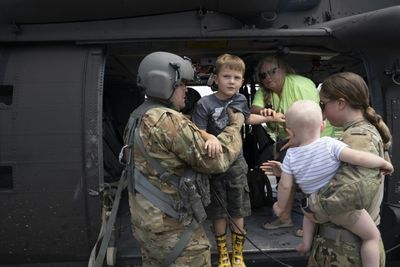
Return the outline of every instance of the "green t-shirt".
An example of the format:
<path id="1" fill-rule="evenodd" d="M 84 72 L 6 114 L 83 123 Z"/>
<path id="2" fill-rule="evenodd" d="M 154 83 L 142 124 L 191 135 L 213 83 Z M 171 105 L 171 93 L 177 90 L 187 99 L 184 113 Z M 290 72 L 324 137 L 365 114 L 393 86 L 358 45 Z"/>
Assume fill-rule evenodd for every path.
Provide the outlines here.
<path id="1" fill-rule="evenodd" d="M 271 100 L 272 108 L 277 112 L 285 113 L 292 103 L 296 101 L 305 99 L 314 101 L 319 104 L 319 94 L 314 83 L 309 79 L 305 77 L 299 75 L 289 74 L 291 75 L 286 75 L 282 91 L 280 96 L 277 94 L 271 91 Z M 278 130 L 278 135 L 280 139 L 286 139 L 286 133 L 284 129 L 284 125 L 280 123 L 268 123 L 268 130 L 273 137 Z M 265 108 L 264 95 L 264 89 L 260 88 L 255 94 L 253 99 L 252 106 L 256 106 L 261 108 Z M 321 136 L 330 136 L 335 137 L 334 130 L 327 119 L 325 130 L 321 134 Z"/>

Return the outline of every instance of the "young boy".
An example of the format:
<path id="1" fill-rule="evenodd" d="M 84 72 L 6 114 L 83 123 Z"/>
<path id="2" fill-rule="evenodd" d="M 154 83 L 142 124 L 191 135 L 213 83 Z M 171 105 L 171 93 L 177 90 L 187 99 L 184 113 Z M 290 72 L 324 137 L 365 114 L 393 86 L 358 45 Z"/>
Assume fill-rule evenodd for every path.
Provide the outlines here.
<path id="1" fill-rule="evenodd" d="M 327 184 L 335 174 L 342 161 L 354 165 L 358 165 L 369 168 L 379 168 L 390 175 L 393 171 L 393 167 L 389 162 L 378 156 L 371 153 L 351 149 L 341 141 L 328 137 L 320 137 L 320 132 L 325 128 L 320 107 L 312 101 L 302 100 L 294 103 L 288 110 L 286 114 L 286 130 L 290 139 L 291 148 L 289 148 L 282 164 L 282 173 L 278 191 L 278 201 L 274 206 L 274 211 L 279 215 L 287 204 L 294 179 L 304 193 L 308 196 L 307 203 L 310 203 L 309 209 L 313 212 L 312 194 Z M 351 231 L 362 239 L 361 253 L 363 261 L 363 266 L 379 266 L 379 247 L 380 233 L 372 219 L 364 208 L 357 219 L 356 210 L 343 214 L 335 214 L 326 219 Z M 315 228 L 315 224 L 304 215 L 303 223 L 304 233 L 303 242 L 295 248 L 303 254 L 310 250 Z M 353 224 L 351 218 L 355 218 Z"/>
<path id="2" fill-rule="evenodd" d="M 216 73 L 214 76 L 214 81 L 218 87 L 218 91 L 212 95 L 206 96 L 198 101 L 192 115 L 192 119 L 200 129 L 204 130 L 203 137 L 207 140 L 205 145 L 211 157 L 222 150 L 220 144 L 216 137 L 226 126 L 228 122 L 227 112 L 226 111 L 228 107 L 243 113 L 247 124 L 260 124 L 266 122 L 284 122 L 284 118 L 283 114 L 277 114 L 272 110 L 268 110 L 266 116 L 251 114 L 245 96 L 238 93 L 244 81 L 245 65 L 242 59 L 236 56 L 228 54 L 224 54 L 219 56 L 216 62 Z M 231 266 L 227 246 L 226 235 L 227 221 L 229 217 L 233 217 L 233 222 L 231 226 L 233 255 L 232 256 L 232 266 L 245 266 L 242 253 L 245 236 L 244 221 L 244 217 L 249 216 L 251 212 L 247 181 L 247 165 L 243 155 L 240 155 L 225 173 L 214 175 L 210 182 L 211 190 L 211 204 L 209 207 L 209 216 L 212 220 L 218 248 L 219 256 L 219 266 Z"/>

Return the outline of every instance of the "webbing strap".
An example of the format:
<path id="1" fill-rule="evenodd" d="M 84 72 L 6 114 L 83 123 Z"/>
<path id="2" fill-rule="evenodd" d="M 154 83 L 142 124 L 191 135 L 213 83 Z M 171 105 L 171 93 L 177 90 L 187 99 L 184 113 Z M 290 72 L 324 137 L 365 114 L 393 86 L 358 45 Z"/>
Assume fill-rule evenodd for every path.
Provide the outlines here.
<path id="1" fill-rule="evenodd" d="M 139 131 L 135 131 L 134 135 L 135 141 L 142 153 L 150 164 L 160 175 L 160 179 L 163 181 L 167 181 L 171 183 L 177 188 L 178 188 L 180 178 L 166 171 L 165 169 L 159 162 L 149 155 L 145 148 L 141 138 L 140 137 Z"/>
<path id="2" fill-rule="evenodd" d="M 135 169 L 135 189 L 140 193 L 153 204 L 162 211 L 175 219 L 179 219 L 179 214 L 173 209 L 174 203 L 172 199 L 152 184 L 149 181 L 139 170 Z"/>
<path id="3" fill-rule="evenodd" d="M 135 130 L 134 135 L 135 141 L 143 155 L 144 155 L 146 159 L 150 164 L 159 174 L 163 174 L 165 171 L 165 170 L 161 165 L 161 164 L 148 154 L 148 153 L 145 148 L 141 138 L 140 137 L 139 130 Z"/>
<path id="4" fill-rule="evenodd" d="M 107 221 L 103 220 L 103 221 L 99 235 L 95 245 L 92 250 L 89 258 L 88 267 L 99 267 L 103 266 L 103 263 L 107 248 L 111 237 L 113 226 L 115 221 L 119 206 L 121 196 L 121 192 L 124 190 L 127 185 L 127 176 L 124 170 L 121 176 L 116 194 L 113 203 L 112 209 Z M 96 250 L 101 239 L 101 243 L 100 248 L 96 257 Z"/>
<path id="5" fill-rule="evenodd" d="M 163 266 L 170 266 L 177 258 L 181 253 L 189 241 L 194 231 L 199 225 L 199 224 L 193 217 L 191 224 L 183 231 L 179 240 L 172 251 L 171 251 L 165 259 L 163 263 Z"/>
<path id="6" fill-rule="evenodd" d="M 126 128 L 128 131 L 126 134 L 126 147 L 130 149 L 133 145 L 133 136 L 136 129 L 140 124 L 142 118 L 147 111 L 153 108 L 159 107 L 163 107 L 160 103 L 149 100 L 145 100 L 145 102 L 143 103 L 132 112 L 128 121 Z M 133 163 L 132 162 L 132 157 L 131 153 L 127 153 L 127 157 L 128 157 L 126 162 L 128 165 Z M 120 161 L 121 163 L 121 158 Z"/>

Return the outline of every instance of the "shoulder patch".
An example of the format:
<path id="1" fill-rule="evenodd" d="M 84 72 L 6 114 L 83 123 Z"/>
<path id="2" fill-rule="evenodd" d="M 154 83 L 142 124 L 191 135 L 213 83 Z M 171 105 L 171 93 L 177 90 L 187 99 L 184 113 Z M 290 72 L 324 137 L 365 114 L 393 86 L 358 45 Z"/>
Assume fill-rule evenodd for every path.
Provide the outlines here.
<path id="1" fill-rule="evenodd" d="M 354 135 L 366 135 L 367 133 L 367 131 L 365 130 L 362 130 L 358 131 L 353 131 L 349 134 Z"/>
<path id="2" fill-rule="evenodd" d="M 351 135 L 366 135 L 368 134 L 368 130 L 363 127 L 354 127 L 350 129 L 349 128 L 347 132 Z"/>

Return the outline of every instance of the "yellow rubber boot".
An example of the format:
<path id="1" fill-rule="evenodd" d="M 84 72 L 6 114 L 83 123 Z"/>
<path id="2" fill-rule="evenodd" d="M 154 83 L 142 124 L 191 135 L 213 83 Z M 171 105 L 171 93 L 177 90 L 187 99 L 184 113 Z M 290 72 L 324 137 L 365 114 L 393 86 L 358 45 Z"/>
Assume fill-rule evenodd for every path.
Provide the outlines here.
<path id="1" fill-rule="evenodd" d="M 216 240 L 219 258 L 218 265 L 218 267 L 231 267 L 231 263 L 230 262 L 228 249 L 227 242 L 227 236 L 226 234 L 222 234 L 224 235 L 214 237 L 216 238 Z"/>
<path id="2" fill-rule="evenodd" d="M 245 239 L 245 235 L 240 234 L 233 232 L 232 233 L 232 267 L 246 267 L 243 257 L 243 248 Z"/>

